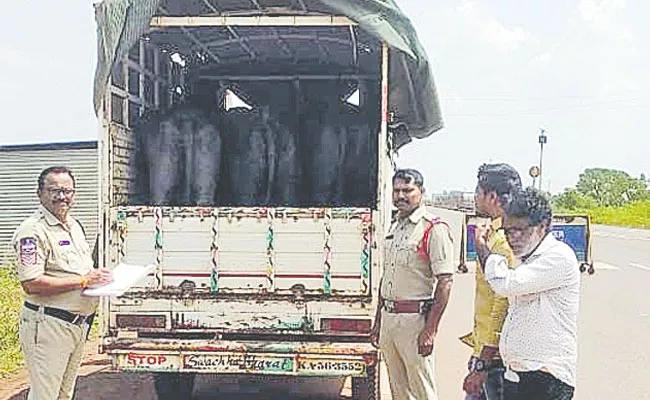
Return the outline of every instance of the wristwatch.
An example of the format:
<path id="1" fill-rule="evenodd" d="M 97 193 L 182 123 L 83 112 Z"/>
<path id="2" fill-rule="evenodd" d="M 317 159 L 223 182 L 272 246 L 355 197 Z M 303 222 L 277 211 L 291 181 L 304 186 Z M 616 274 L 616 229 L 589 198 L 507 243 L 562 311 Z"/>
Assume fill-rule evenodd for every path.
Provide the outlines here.
<path id="1" fill-rule="evenodd" d="M 476 359 L 474 363 L 474 366 L 473 371 L 478 372 L 483 372 L 487 370 L 488 365 L 488 361 L 481 359 Z"/>

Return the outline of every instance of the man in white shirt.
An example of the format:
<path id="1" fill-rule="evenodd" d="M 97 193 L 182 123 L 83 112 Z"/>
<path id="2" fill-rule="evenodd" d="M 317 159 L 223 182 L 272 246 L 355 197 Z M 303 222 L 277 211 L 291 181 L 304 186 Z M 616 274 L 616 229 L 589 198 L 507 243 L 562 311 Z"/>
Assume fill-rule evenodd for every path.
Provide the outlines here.
<path id="1" fill-rule="evenodd" d="M 476 227 L 476 247 L 482 259 L 486 259 L 484 276 L 496 294 L 508 297 L 509 302 L 508 314 L 502 330 L 499 344 L 501 356 L 506 366 L 505 400 L 567 400 L 573 398 L 576 379 L 577 349 L 577 328 L 580 278 L 578 262 L 572 249 L 551 234 L 552 211 L 548 199 L 539 191 L 533 188 L 527 188 L 516 195 L 506 211 L 504 231 L 508 241 L 518 261 L 516 269 L 510 269 L 506 257 L 490 253 L 487 244 L 488 226 Z"/>

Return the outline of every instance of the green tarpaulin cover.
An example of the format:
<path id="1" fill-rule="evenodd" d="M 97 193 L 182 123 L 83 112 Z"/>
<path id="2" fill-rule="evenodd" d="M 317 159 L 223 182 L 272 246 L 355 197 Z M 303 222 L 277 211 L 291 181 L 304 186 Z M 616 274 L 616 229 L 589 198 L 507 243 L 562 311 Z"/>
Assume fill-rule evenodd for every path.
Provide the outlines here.
<path id="1" fill-rule="evenodd" d="M 359 24 L 359 28 L 388 44 L 390 48 L 389 83 L 389 108 L 395 115 L 397 124 L 391 128 L 394 147 L 398 148 L 416 138 L 425 138 L 442 128 L 443 124 L 434 80 L 427 56 L 410 21 L 393 0 L 285 0 L 287 1 L 258 2 L 265 6 L 272 2 L 272 7 L 284 7 L 288 9 L 305 10 L 297 7 L 306 5 L 309 12 L 323 12 L 346 16 Z M 95 109 L 99 110 L 113 65 L 148 31 L 150 22 L 162 2 L 169 9 L 174 5 L 176 10 L 188 10 L 183 15 L 191 15 L 201 1 L 163 0 L 105 0 L 95 6 L 98 38 L 98 60 L 94 85 L 94 97 Z M 221 13 L 237 12 L 241 16 L 243 7 L 250 5 L 251 13 L 259 14 L 260 10 L 251 3 L 243 1 L 212 1 L 217 4 Z"/>

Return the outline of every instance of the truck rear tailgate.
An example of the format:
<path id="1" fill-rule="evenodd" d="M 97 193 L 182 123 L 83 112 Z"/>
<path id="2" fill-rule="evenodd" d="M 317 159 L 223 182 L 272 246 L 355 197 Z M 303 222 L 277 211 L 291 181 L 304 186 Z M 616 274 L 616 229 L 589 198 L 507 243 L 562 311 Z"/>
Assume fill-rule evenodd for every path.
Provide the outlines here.
<path id="1" fill-rule="evenodd" d="M 253 293 L 268 293 L 300 287 L 303 291 L 337 295 L 369 295 L 372 248 L 371 210 L 360 208 L 330 209 L 214 208 L 195 208 L 120 207 L 114 210 L 116 223 L 111 233 L 111 261 L 132 264 L 156 264 L 158 268 L 156 273 L 143 283 L 144 288 L 178 287 L 183 282 L 192 284 L 197 288 L 208 288 L 212 293 L 244 290 Z"/>
<path id="2" fill-rule="evenodd" d="M 158 269 L 138 286 L 119 298 L 110 300 L 108 328 L 114 334 L 122 330 L 136 330 L 143 336 L 166 332 L 181 336 L 191 333 L 233 334 L 314 334 L 367 335 L 370 325 L 372 306 L 370 292 L 373 249 L 371 211 L 367 209 L 352 209 L 188 208 L 120 207 L 113 210 L 115 223 L 110 236 L 110 256 L 112 261 L 130 264 L 155 264 Z"/>

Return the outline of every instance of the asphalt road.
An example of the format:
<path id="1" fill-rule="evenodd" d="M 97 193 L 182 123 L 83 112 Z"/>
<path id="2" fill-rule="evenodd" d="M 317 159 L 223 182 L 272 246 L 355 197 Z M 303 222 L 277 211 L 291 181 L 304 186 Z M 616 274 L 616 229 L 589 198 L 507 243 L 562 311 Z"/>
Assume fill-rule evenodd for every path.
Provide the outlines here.
<path id="1" fill-rule="evenodd" d="M 593 238 L 592 253 L 596 271 L 594 275 L 582 274 L 580 314 L 579 319 L 579 356 L 577 376 L 576 400 L 650 400 L 650 230 L 630 229 L 596 225 L 592 227 Z M 440 400 L 462 399 L 461 383 L 465 373 L 464 365 L 469 352 L 454 339 L 471 327 L 471 309 L 473 302 L 473 274 L 456 276 L 452 296 L 438 340 L 437 353 L 437 366 Z M 452 221 L 452 230 L 459 219 L 456 213 L 443 210 L 435 210 L 439 215 Z"/>
<path id="2" fill-rule="evenodd" d="M 579 333 L 579 358 L 576 400 L 650 400 L 650 230 L 636 230 L 598 226 L 594 226 L 593 248 L 596 272 L 592 277 L 583 273 Z M 461 385 L 469 352 L 456 338 L 470 330 L 472 317 L 474 278 L 471 268 L 469 273 L 456 276 L 451 299 L 436 342 L 437 381 L 441 400 L 463 399 Z M 315 381 L 266 382 L 241 380 L 235 377 L 202 376 L 198 379 L 194 394 L 195 399 L 296 399 L 311 398 L 326 399 L 337 398 L 342 384 L 337 381 Z M 144 374 L 112 374 L 99 372 L 80 378 L 75 399 L 156 399 L 151 376 Z M 457 236 L 460 231 L 461 216 L 457 213 L 437 209 L 441 217 L 448 220 Z M 383 385 L 384 399 L 390 399 L 384 374 Z M 13 399 L 25 398 L 23 394 Z"/>

